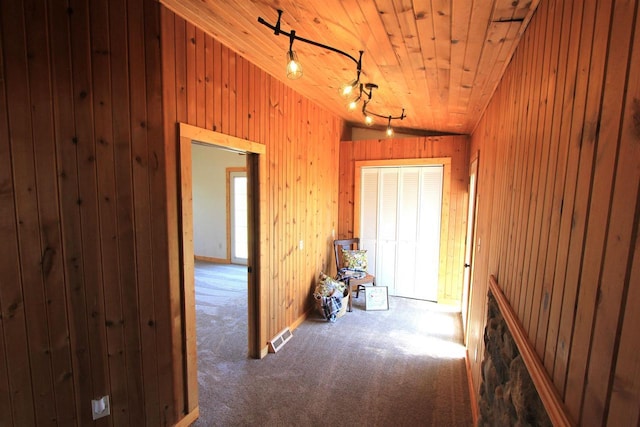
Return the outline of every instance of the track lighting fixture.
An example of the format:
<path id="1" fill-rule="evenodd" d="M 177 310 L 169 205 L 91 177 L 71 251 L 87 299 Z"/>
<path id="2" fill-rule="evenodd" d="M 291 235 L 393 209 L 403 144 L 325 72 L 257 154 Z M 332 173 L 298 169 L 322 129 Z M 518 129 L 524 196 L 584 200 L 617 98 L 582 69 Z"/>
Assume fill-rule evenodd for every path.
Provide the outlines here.
<path id="1" fill-rule="evenodd" d="M 359 51 L 359 60 L 347 53 L 334 47 L 301 37 L 296 35 L 295 30 L 288 32 L 281 30 L 281 22 L 282 10 L 277 10 L 278 14 L 278 19 L 275 25 L 266 22 L 262 17 L 258 17 L 258 22 L 273 30 L 275 35 L 284 35 L 290 38 L 289 52 L 287 54 L 287 76 L 291 79 L 298 79 L 302 74 L 302 69 L 295 53 L 292 49 L 293 41 L 296 40 L 335 52 L 348 58 L 356 64 L 356 78 L 353 80 L 341 86 L 341 93 L 343 97 L 348 98 L 358 87 L 360 82 L 361 66 L 363 51 Z M 291 66 L 295 69 L 300 70 L 299 73 L 289 71 Z"/>
<path id="2" fill-rule="evenodd" d="M 349 110 L 355 110 L 360 100 L 366 95 L 363 101 L 362 112 L 365 124 L 370 125 L 374 124 L 374 117 L 382 118 L 387 120 L 387 127 L 386 132 L 388 136 L 393 136 L 393 129 L 391 126 L 391 121 L 396 119 L 403 120 L 406 116 L 403 108 L 401 115 L 397 116 L 387 115 L 381 115 L 367 110 L 367 107 L 372 98 L 373 90 L 378 88 L 377 84 L 371 83 L 361 84 L 360 79 L 362 68 L 362 59 L 363 51 L 359 51 L 359 58 L 357 59 L 351 55 L 339 49 L 312 40 L 297 36 L 295 30 L 288 32 L 281 30 L 281 22 L 282 10 L 277 10 L 278 14 L 277 23 L 273 25 L 265 21 L 262 17 L 258 17 L 258 22 L 273 30 L 275 35 L 284 35 L 289 37 L 289 49 L 287 53 L 287 77 L 290 79 L 299 79 L 302 75 L 302 67 L 299 61 L 296 53 L 293 49 L 293 44 L 295 40 L 316 46 L 337 53 L 350 59 L 356 64 L 356 77 L 352 80 L 340 86 L 340 94 L 344 99 L 352 99 L 348 105 Z"/>

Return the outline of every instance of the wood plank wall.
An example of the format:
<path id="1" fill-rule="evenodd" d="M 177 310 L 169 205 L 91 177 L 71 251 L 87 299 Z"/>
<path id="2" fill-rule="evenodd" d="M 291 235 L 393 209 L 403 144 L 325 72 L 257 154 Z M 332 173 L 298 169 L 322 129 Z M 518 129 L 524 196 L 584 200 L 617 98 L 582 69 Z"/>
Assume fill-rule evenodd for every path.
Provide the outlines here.
<path id="1" fill-rule="evenodd" d="M 38 1 L 1 2 L 0 8 L 0 233 L 5 243 L 0 270 L 0 425 L 92 424 L 89 399 L 110 394 L 113 414 L 95 425 L 171 425 L 184 415 L 180 394 L 185 379 L 171 368 L 181 355 L 180 345 L 172 346 L 172 337 L 181 324 L 179 306 L 169 305 L 179 272 L 177 241 L 176 121 L 182 121 L 266 144 L 269 168 L 269 284 L 270 309 L 267 336 L 300 319 L 313 304 L 309 296 L 318 271 L 331 264 L 331 231 L 337 227 L 337 181 L 338 145 L 343 126 L 341 120 L 317 107 L 203 33 L 150 0 Z M 305 249 L 297 249 L 301 239 Z"/>
<path id="2" fill-rule="evenodd" d="M 440 275 L 444 280 L 439 286 L 439 302 L 460 306 L 462 295 L 462 286 L 467 215 L 469 138 L 465 136 L 441 136 L 437 137 L 426 137 L 349 141 L 340 142 L 339 224 L 337 238 L 353 238 L 354 210 L 354 170 L 356 161 L 447 157 L 451 158 L 451 182 L 449 207 L 444 207 L 449 216 L 448 230 L 443 230 L 440 243 L 446 247 L 442 252 L 447 253 L 446 260 L 441 260 L 441 270 Z"/>
<path id="3" fill-rule="evenodd" d="M 337 171 L 339 143 L 343 128 L 342 119 L 314 105 L 276 78 L 266 73 L 198 28 L 163 7 L 162 11 L 163 43 L 163 77 L 165 112 L 165 143 L 171 156 L 176 152 L 177 138 L 175 122 L 183 122 L 266 145 L 268 170 L 266 182 L 260 183 L 268 188 L 268 252 L 267 257 L 268 282 L 263 284 L 264 294 L 268 296 L 268 312 L 261 316 L 268 320 L 263 345 L 285 327 L 300 321 L 312 305 L 312 294 L 318 274 L 332 264 L 332 230 L 337 228 L 338 202 L 338 175 Z M 168 158 L 167 171 L 176 170 L 177 157 Z M 169 206 L 170 216 L 177 215 L 177 206 Z M 169 187 L 177 185 L 176 177 L 169 177 Z M 314 84 L 302 78 L 296 84 Z M 178 233 L 172 224 L 170 233 Z M 172 316 L 179 316 L 179 306 Z M 298 246 L 303 241 L 303 250 Z"/>
<path id="4" fill-rule="evenodd" d="M 4 245 L 0 259 L 0 425 L 164 425 L 174 420 L 174 387 L 171 370 L 171 339 L 167 305 L 168 295 L 165 209 L 162 112 L 160 77 L 160 6 L 153 0 L 96 0 L 91 2 L 72 0 L 0 1 L 0 235 Z M 107 394 L 111 396 L 112 416 L 92 422 L 90 399 Z"/>
<path id="5" fill-rule="evenodd" d="M 640 10 L 637 1 L 588 0 L 583 2 L 542 1 L 480 124 L 472 135 L 472 156 L 479 151 L 477 232 L 468 348 L 476 392 L 480 384 L 488 275 L 495 275 L 574 420 L 582 425 L 638 425 L 640 418 L 640 385 L 638 325 L 640 294 L 640 263 L 638 230 L 640 210 Z"/>

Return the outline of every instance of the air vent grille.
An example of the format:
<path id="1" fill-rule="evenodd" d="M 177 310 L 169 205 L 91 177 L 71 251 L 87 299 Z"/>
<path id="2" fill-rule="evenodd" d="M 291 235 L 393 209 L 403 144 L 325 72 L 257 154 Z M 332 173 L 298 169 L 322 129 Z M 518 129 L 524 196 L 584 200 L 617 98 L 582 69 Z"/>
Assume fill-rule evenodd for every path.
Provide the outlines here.
<path id="1" fill-rule="evenodd" d="M 287 327 L 275 336 L 269 343 L 269 353 L 275 353 L 282 348 L 282 346 L 292 338 L 292 334 L 288 327 Z"/>

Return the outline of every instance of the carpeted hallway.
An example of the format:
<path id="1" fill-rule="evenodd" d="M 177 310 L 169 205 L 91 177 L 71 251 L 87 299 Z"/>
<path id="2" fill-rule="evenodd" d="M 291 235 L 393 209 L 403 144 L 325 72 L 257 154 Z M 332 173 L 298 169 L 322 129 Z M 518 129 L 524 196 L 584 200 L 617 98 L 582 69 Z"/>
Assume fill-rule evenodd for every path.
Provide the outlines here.
<path id="1" fill-rule="evenodd" d="M 247 359 L 246 304 L 246 267 L 208 264 L 196 262 L 196 297 L 200 417 L 195 426 L 313 426 L 328 425 L 347 426 L 472 426 L 472 420 L 467 384 L 459 314 L 429 302 L 390 297 L 390 311 L 364 311 L 364 296 L 354 300 L 353 311 L 331 324 L 315 313 L 293 332 L 293 337 L 277 354 L 270 354 L 263 360 Z"/>

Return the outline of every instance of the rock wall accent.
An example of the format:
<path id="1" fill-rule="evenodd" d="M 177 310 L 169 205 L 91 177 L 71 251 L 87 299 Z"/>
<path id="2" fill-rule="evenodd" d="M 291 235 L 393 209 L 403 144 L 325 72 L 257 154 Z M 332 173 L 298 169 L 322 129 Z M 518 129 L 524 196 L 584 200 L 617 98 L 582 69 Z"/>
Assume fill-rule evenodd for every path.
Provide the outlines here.
<path id="1" fill-rule="evenodd" d="M 484 335 L 485 349 L 482 364 L 482 380 L 479 405 L 480 414 L 478 422 L 478 427 L 491 426 L 513 426 L 517 427 L 534 426 L 552 426 L 551 422 L 528 372 L 526 367 L 493 295 L 490 291 L 488 295 L 487 322 Z"/>

